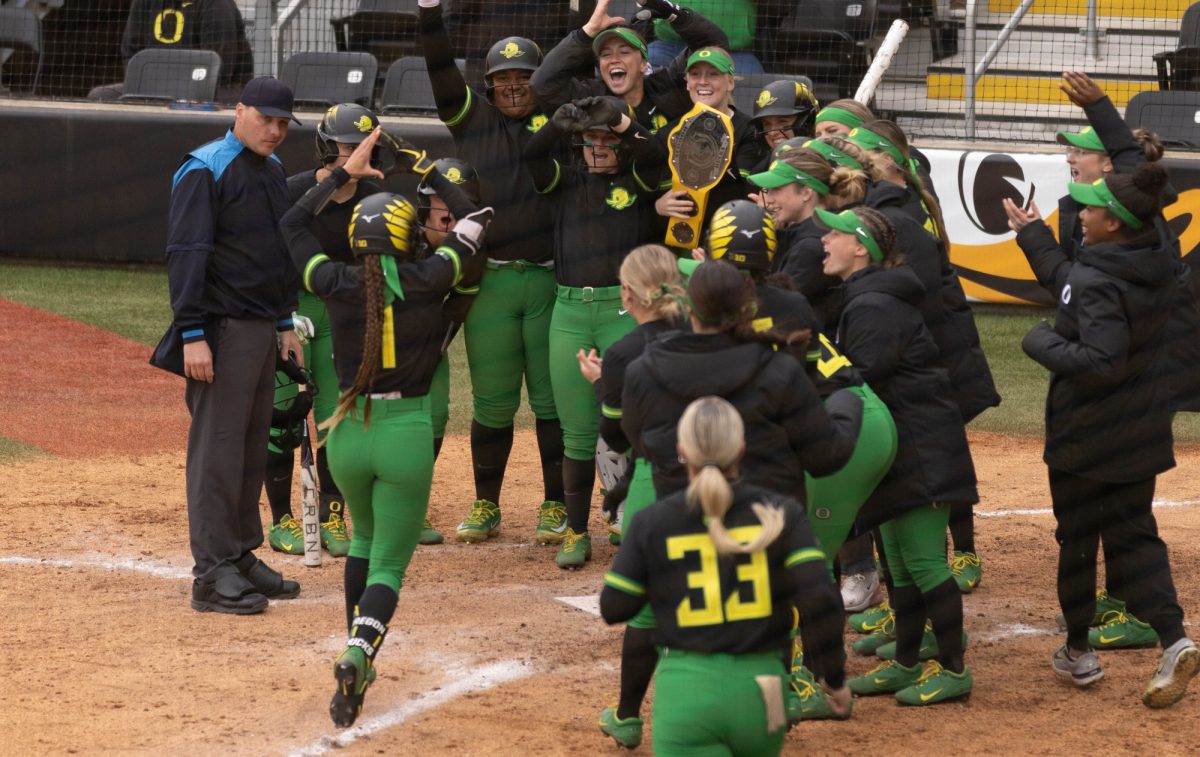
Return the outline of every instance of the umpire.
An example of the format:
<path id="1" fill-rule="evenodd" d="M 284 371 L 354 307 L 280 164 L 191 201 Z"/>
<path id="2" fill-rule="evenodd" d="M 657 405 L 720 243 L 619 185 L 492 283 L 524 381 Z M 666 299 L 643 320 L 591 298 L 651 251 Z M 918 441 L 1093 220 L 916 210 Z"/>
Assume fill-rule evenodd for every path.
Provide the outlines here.
<path id="1" fill-rule="evenodd" d="M 287 135 L 294 97 L 288 86 L 269 76 L 250 80 L 240 96 L 233 128 L 221 139 L 206 144 L 187 155 L 173 178 L 166 253 L 173 323 L 151 362 L 186 376 L 186 402 L 192 420 L 189 431 L 186 474 L 190 543 L 195 562 L 191 604 L 194 610 L 241 614 L 261 613 L 271 598 L 293 598 L 301 587 L 263 564 L 253 552 L 264 541 L 259 502 L 266 463 L 277 349 L 302 361 L 302 351 L 293 329 L 291 312 L 296 308 L 298 279 L 278 231 L 278 221 L 290 206 L 283 166 L 273 154 Z"/>

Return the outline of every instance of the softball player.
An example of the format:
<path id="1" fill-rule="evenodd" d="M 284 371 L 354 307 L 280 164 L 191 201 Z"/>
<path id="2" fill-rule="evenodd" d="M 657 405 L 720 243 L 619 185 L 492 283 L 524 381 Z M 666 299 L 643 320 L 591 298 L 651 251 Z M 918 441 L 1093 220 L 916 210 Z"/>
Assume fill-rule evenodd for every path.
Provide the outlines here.
<path id="1" fill-rule="evenodd" d="M 1200 650 L 1185 634 L 1165 545 L 1158 534 L 1152 504 L 1157 474 L 1173 467 L 1171 359 L 1166 331 L 1176 302 L 1177 275 L 1170 240 L 1156 229 L 1168 176 L 1158 163 L 1140 164 L 1132 174 L 1114 174 L 1088 184 L 1070 183 L 1070 195 L 1082 205 L 1083 240 L 1072 263 L 1063 253 L 1033 204 L 1027 212 L 1004 199 L 1010 225 L 1038 280 L 1059 302 L 1054 326 L 1044 321 L 1023 338 L 1022 349 L 1052 374 L 1047 403 L 1045 454 L 1059 542 L 1058 596 L 1067 624 L 1067 641 L 1052 657 L 1055 673 L 1081 687 L 1104 677 L 1097 657 L 1089 642 L 1089 625 L 1095 613 L 1095 566 L 1099 539 L 1104 540 L 1106 572 L 1111 571 L 1132 612 L 1154 627 L 1163 650 L 1157 669 L 1141 695 L 1145 706 L 1162 709 L 1180 700 L 1200 667 Z"/>
<path id="2" fill-rule="evenodd" d="M 564 444 L 563 483 L 568 523 L 556 560 L 560 568 L 579 569 L 592 556 L 588 521 L 595 476 L 597 417 L 594 391 L 579 371 L 577 353 L 597 350 L 600 355 L 637 325 L 621 306 L 619 268 L 628 251 L 654 237 L 653 193 L 665 154 L 660 143 L 629 117 L 627 103 L 612 97 L 587 98 L 559 107 L 550 123 L 531 139 L 524 155 L 538 191 L 558 196 L 553 236 L 557 293 L 550 329 L 550 368 L 555 405 L 562 424 Z M 574 132 L 582 136 L 581 165 L 563 166 L 550 155 L 564 135 Z"/>
<path id="3" fill-rule="evenodd" d="M 601 360 L 595 349 L 577 355 L 583 376 L 596 386 L 601 409 L 599 434 L 614 452 L 623 453 L 631 447 L 621 427 L 626 367 L 642 354 L 649 343 L 683 326 L 683 288 L 676 257 L 666 248 L 659 245 L 646 245 L 633 249 L 622 262 L 620 272 L 622 306 L 637 322 L 637 327 L 612 345 Z M 601 711 L 599 728 L 622 746 L 633 749 L 642 741 L 642 723 L 640 708 L 651 680 L 657 659 L 653 636 L 654 620 L 649 608 L 644 608 L 626 626 L 622 648 L 620 702 Z M 622 539 L 629 532 L 635 516 L 656 500 L 649 460 L 634 455 L 632 479 L 626 496 L 621 524 Z"/>
<path id="4" fill-rule="evenodd" d="M 823 239 L 828 253 L 824 271 L 845 281 L 845 302 L 837 329 L 837 344 L 891 411 L 899 441 L 894 465 L 859 513 L 858 529 L 879 527 L 890 576 L 889 593 L 895 616 L 895 657 L 850 682 L 851 690 L 860 695 L 893 693 L 901 704 L 929 705 L 969 695 L 974 681 L 963 661 L 964 637 L 961 593 L 946 563 L 944 542 L 950 502 L 977 502 L 975 478 L 961 415 L 949 398 L 949 381 L 935 345 L 917 309 L 924 292 L 915 274 L 902 261 L 891 222 L 877 210 L 859 208 L 835 214 L 819 209 L 818 221 L 830 230 Z M 928 656 L 936 645 L 936 658 L 921 668 L 922 646 Z M 922 639 L 927 616 L 932 622 L 933 640 Z"/>
<path id="5" fill-rule="evenodd" d="M 813 136 L 814 118 L 819 105 L 815 97 L 807 85 L 786 79 L 770 83 L 760 91 L 755 101 L 752 122 L 767 151 L 756 168 L 763 170 L 770 161 L 769 154 L 786 140 L 802 137 L 809 138 Z"/>
<path id="6" fill-rule="evenodd" d="M 329 108 L 316 128 L 316 155 L 319 167 L 293 175 L 288 180 L 289 200 L 294 203 L 338 166 L 344 165 L 356 146 L 365 140 L 379 125 L 377 114 L 360 105 L 348 103 Z M 282 426 L 272 424 L 265 487 L 273 518 L 267 537 L 272 549 L 289 554 L 303 554 L 303 530 L 291 513 L 291 499 L 298 421 Z M 312 332 L 304 346 L 304 364 L 312 376 L 312 404 L 315 422 L 319 428 L 332 414 L 337 401 L 332 336 L 327 310 L 320 298 L 302 289 L 299 295 L 298 314 L 312 324 Z M 349 264 L 354 262 L 345 233 L 353 208 L 363 199 L 382 190 L 381 186 L 368 178 L 353 178 L 336 191 L 320 214 L 314 218 L 310 230 L 330 258 Z M 317 447 L 316 464 L 320 493 L 319 515 L 322 546 L 334 557 L 346 556 L 350 543 L 345 524 L 345 503 L 328 469 L 327 452 L 323 446 Z M 295 383 L 277 373 L 276 405 L 289 402 L 296 392 Z M 318 445 L 324 441 L 325 431 L 318 431 Z"/>
<path id="7" fill-rule="evenodd" d="M 752 485 L 740 476 L 740 460 L 747 448 L 742 421 L 733 405 L 717 397 L 703 397 L 689 404 L 678 424 L 678 453 L 688 479 L 686 490 L 664 497 L 639 515 L 638 525 L 623 543 L 600 596 L 601 614 L 608 623 L 625 622 L 649 605 L 664 643 L 657 672 L 653 713 L 656 755 L 713 754 L 763 755 L 780 753 L 787 723 L 783 701 L 786 675 L 778 651 L 788 643 L 793 603 L 812 619 L 812 664 L 837 712 L 850 713 L 850 697 L 844 683 L 840 601 L 823 565 L 824 556 L 808 526 L 800 505 L 790 498 Z"/>
<path id="8" fill-rule="evenodd" d="M 419 12 L 420 36 L 438 112 L 453 137 L 459 157 L 474 167 L 481 178 L 483 203 L 498 209 L 495 225 L 489 230 L 487 260 L 481 283 L 465 325 L 465 341 L 473 395 L 471 446 L 477 499 L 455 532 L 458 541 L 479 542 L 498 534 L 501 522 L 500 493 L 513 441 L 513 420 L 520 404 L 523 379 L 534 417 L 543 477 L 544 502 L 540 505 L 535 538 L 540 543 L 560 543 L 567 526 L 562 487 L 562 435 L 550 383 L 548 334 L 555 297 L 552 238 L 553 204 L 537 192 L 521 158 L 526 144 L 548 120 L 538 108 L 528 81 L 542 60 L 539 47 L 527 38 L 511 37 L 496 42 L 485 57 L 486 93 L 469 89 L 455 63 L 451 41 L 445 31 L 440 0 L 421 0 Z"/>
<path id="9" fill-rule="evenodd" d="M 415 205 L 400 196 L 381 192 L 358 203 L 348 228 L 349 245 L 362 264 L 349 265 L 326 256 L 307 227 L 335 190 L 353 176 L 382 175 L 369 167 L 370 152 L 381 133 L 378 129 L 358 147 L 347 162 L 310 191 L 284 216 L 281 226 L 306 288 L 326 301 L 332 324 L 336 365 L 342 392 L 328 425 L 329 464 L 354 514 L 355 527 L 345 573 L 346 611 L 350 637 L 334 668 L 337 688 L 330 705 L 331 718 L 340 728 L 352 725 L 361 710 L 365 689 L 374 678 L 373 667 L 425 518 L 433 470 L 433 443 L 429 391 L 445 334 L 443 304 L 448 291 L 458 282 L 465 260 L 477 253 L 492 209 L 478 211 L 455 185 L 436 172 L 424 153 L 406 145 L 400 158 L 438 190 L 459 222 L 435 254 L 420 261 L 415 257 L 418 231 Z"/>

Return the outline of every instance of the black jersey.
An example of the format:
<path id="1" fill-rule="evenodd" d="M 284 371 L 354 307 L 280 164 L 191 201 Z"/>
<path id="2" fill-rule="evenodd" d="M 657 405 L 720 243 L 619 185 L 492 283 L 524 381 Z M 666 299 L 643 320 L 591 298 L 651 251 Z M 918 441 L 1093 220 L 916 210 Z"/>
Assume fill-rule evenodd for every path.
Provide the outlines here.
<path id="1" fill-rule="evenodd" d="M 606 443 L 615 453 L 622 453 L 631 447 L 621 428 L 623 413 L 622 397 L 625 381 L 625 373 L 628 366 L 643 354 L 647 345 L 666 333 L 680 329 L 683 323 L 668 319 L 659 319 L 639 325 L 608 348 L 603 358 L 601 379 L 595 385 L 601 412 L 599 430 Z"/>
<path id="2" fill-rule="evenodd" d="M 836 325 L 840 300 L 840 280 L 825 274 L 823 268 L 825 253 L 821 239 L 824 233 L 811 218 L 777 231 L 778 249 L 772 262 L 772 271 L 784 273 L 790 277 L 796 289 L 807 298 L 821 324 L 822 330 Z"/>
<path id="3" fill-rule="evenodd" d="M 373 194 L 385 191 L 379 184 L 367 179 L 359 179 L 354 196 L 343 202 L 330 201 L 322 211 L 313 220 L 309 229 L 319 242 L 322 251 L 333 260 L 345 263 L 352 263 L 356 262 L 350 250 L 347 230 L 354 207 L 362 200 Z M 294 204 L 310 189 L 317 184 L 316 178 L 317 168 L 296 174 L 288 178 L 287 185 L 290 202 Z"/>
<path id="4" fill-rule="evenodd" d="M 219 84 L 223 87 L 239 87 L 253 77 L 253 58 L 243 19 L 234 0 L 138 0 L 131 7 L 121 43 L 121 55 L 127 63 L 140 50 L 155 48 L 212 50 L 220 56 Z"/>
<path id="5" fill-rule="evenodd" d="M 719 556 L 699 510 L 686 504 L 686 492 L 676 492 L 638 513 L 639 528 L 631 530 L 618 553 L 611 570 L 605 577 L 606 586 L 636 597 L 644 597 L 654 612 L 658 630 L 668 647 L 715 653 L 748 653 L 778 651 L 786 645 L 792 625 L 792 604 L 798 589 L 790 569 L 809 564 L 824 570 L 824 557 L 800 505 L 793 499 L 735 480 L 734 502 L 723 521 L 734 539 L 746 543 L 755 538 L 762 528 L 751 506 L 756 503 L 780 507 L 785 515 L 785 527 L 780 536 L 763 550 L 747 555 Z"/>

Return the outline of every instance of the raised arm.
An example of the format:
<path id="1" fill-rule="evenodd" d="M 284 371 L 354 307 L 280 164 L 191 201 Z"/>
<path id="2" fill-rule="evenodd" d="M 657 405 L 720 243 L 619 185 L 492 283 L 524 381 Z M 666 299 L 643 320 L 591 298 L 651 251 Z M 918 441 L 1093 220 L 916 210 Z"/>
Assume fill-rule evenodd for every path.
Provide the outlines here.
<path id="1" fill-rule="evenodd" d="M 541 66 L 533 73 L 530 84 L 539 103 L 545 112 L 552 112 L 565 103 L 590 95 L 600 94 L 604 92 L 603 84 L 594 79 L 580 79 L 575 76 L 578 71 L 591 68 L 595 62 L 592 44 L 595 37 L 604 29 L 626 19 L 610 17 L 607 12 L 609 0 L 597 0 L 592 16 L 582 27 L 570 33 L 545 55 Z"/>
<path id="2" fill-rule="evenodd" d="M 419 0 L 419 28 L 420 38 L 439 118 L 448 125 L 454 125 L 462 121 L 473 106 L 472 100 L 473 96 L 455 62 L 451 42 L 445 28 L 440 0 Z"/>
<path id="3" fill-rule="evenodd" d="M 1056 242 L 1049 228 L 1042 220 L 1036 204 L 1032 204 L 1028 210 L 1021 209 L 1006 197 L 1002 202 L 1009 219 L 1009 227 L 1017 232 L 1016 241 L 1027 259 L 1040 285 L 1051 293 L 1057 299 L 1066 280 L 1071 264 L 1060 245 Z"/>

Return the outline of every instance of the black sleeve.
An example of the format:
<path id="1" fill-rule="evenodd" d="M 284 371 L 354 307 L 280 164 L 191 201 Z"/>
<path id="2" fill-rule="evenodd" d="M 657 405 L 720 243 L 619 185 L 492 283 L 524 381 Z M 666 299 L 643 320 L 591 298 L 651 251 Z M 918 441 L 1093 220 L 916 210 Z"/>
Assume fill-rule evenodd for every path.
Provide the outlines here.
<path id="1" fill-rule="evenodd" d="M 472 104 L 466 83 L 454 60 L 452 45 L 444 25 L 441 6 L 431 8 L 419 7 L 419 20 L 420 38 L 439 118 L 447 124 L 460 122 Z"/>
<path id="2" fill-rule="evenodd" d="M 783 504 L 787 513 L 785 531 L 778 537 L 787 550 L 786 565 L 791 573 L 794 586 L 793 602 L 801 614 L 805 632 L 805 658 L 816 678 L 824 681 L 834 688 L 839 688 L 844 682 L 845 654 L 843 640 L 844 612 L 837 588 L 832 581 L 826 567 L 825 556 L 800 505 L 790 500 Z"/>
<path id="3" fill-rule="evenodd" d="M 438 171 L 434 170 L 429 172 L 425 180 L 430 186 L 446 204 L 449 211 L 456 219 L 464 218 L 480 209 L 465 193 L 461 188 Z"/>
<path id="4" fill-rule="evenodd" d="M 622 350 L 610 349 L 603 358 L 601 378 L 596 382 L 596 392 L 601 412 L 599 427 L 600 435 L 612 450 L 618 454 L 623 453 L 630 448 L 630 443 L 622 429 L 623 413 L 623 394 L 628 361 Z"/>
<path id="5" fill-rule="evenodd" d="M 605 585 L 600 596 L 600 609 L 602 618 L 610 625 L 631 620 L 647 602 L 646 582 L 647 578 L 648 534 L 652 535 L 657 530 L 644 523 L 642 528 L 631 531 L 618 552 L 611 569 L 605 576 Z M 640 517 L 649 520 L 649 514 L 643 511 Z"/>
<path id="6" fill-rule="evenodd" d="M 858 437 L 862 420 L 862 401 L 858 396 L 844 390 L 833 392 L 824 404 L 801 364 L 789 355 L 777 355 L 775 361 L 790 361 L 788 391 L 784 392 L 781 406 L 783 421 L 792 448 L 798 456 L 805 470 L 815 476 L 828 475 L 842 468 L 853 453 Z"/>
<path id="7" fill-rule="evenodd" d="M 904 335 L 904 325 L 890 314 L 887 309 L 872 303 L 864 303 L 843 311 L 841 323 L 838 330 L 843 336 L 840 346 L 844 355 L 848 357 L 868 385 L 887 382 L 895 373 L 900 363 L 905 345 L 909 339 Z"/>
<path id="8" fill-rule="evenodd" d="M 728 50 L 729 46 L 728 38 L 724 31 L 713 22 L 699 12 L 681 6 L 680 11 L 674 21 L 670 22 L 671 27 L 691 51 L 713 46 Z M 686 67 L 686 55 L 684 61 Z"/>
<path id="9" fill-rule="evenodd" d="M 574 77 L 574 72 L 584 67 L 589 67 L 595 62 L 591 45 L 593 40 L 580 28 L 570 33 L 545 55 L 542 63 L 533 74 L 530 83 L 535 96 L 544 112 L 551 113 L 563 104 L 583 97 L 602 93 L 604 88 L 593 81 L 582 81 Z"/>
<path id="10" fill-rule="evenodd" d="M 665 145 L 640 124 L 631 118 L 631 124 L 625 131 L 619 134 L 622 143 L 629 151 L 633 173 L 636 180 L 648 191 L 656 190 L 667 161 L 668 153 Z"/>
<path id="11" fill-rule="evenodd" d="M 779 271 L 788 275 L 798 291 L 811 301 L 823 295 L 829 290 L 841 284 L 838 279 L 825 274 L 820 264 L 824 256 L 824 248 L 819 237 L 807 237 L 800 240 L 786 252 Z"/>
<path id="12" fill-rule="evenodd" d="M 642 442 L 642 421 L 646 406 L 642 404 L 642 399 L 646 392 L 644 384 L 649 381 L 643 376 L 638 360 L 634 360 L 626 370 L 624 384 L 622 391 L 622 411 L 621 426 L 623 434 L 636 453 L 644 457 L 645 446 Z"/>
<path id="13" fill-rule="evenodd" d="M 1016 234 L 1016 240 L 1018 245 L 1026 257 L 1040 285 L 1051 293 L 1057 301 L 1072 264 L 1054 238 L 1048 226 L 1044 222 L 1038 221 L 1029 224 Z"/>
<path id="14" fill-rule="evenodd" d="M 1047 322 L 1043 321 L 1026 335 L 1022 343 L 1023 350 L 1034 360 L 1059 376 L 1087 376 L 1100 383 L 1116 383 L 1126 376 L 1131 336 L 1120 293 L 1115 284 L 1100 283 L 1081 287 L 1082 291 L 1073 292 L 1080 332 L 1078 341 L 1071 341 L 1056 332 Z"/>
<path id="15" fill-rule="evenodd" d="M 361 290 L 361 268 L 330 260 L 323 252 L 320 243 L 308 228 L 315 215 L 301 203 L 297 203 L 283 216 L 280 227 L 296 270 L 301 272 L 305 288 L 322 298 L 335 297 L 343 293 L 352 293 L 356 296 Z"/>
<path id="16" fill-rule="evenodd" d="M 552 120 L 548 120 L 529 140 L 524 150 L 523 159 L 533 179 L 535 189 L 540 193 L 549 193 L 558 187 L 561 177 L 561 166 L 552 156 L 554 150 L 563 134 L 554 124 Z"/>
<path id="17" fill-rule="evenodd" d="M 1141 163 L 1145 162 L 1143 150 L 1134 137 L 1132 132 L 1108 97 L 1104 96 L 1097 101 L 1085 107 L 1084 111 L 1096 134 L 1100 139 L 1112 161 L 1115 172 L 1130 173 Z"/>

